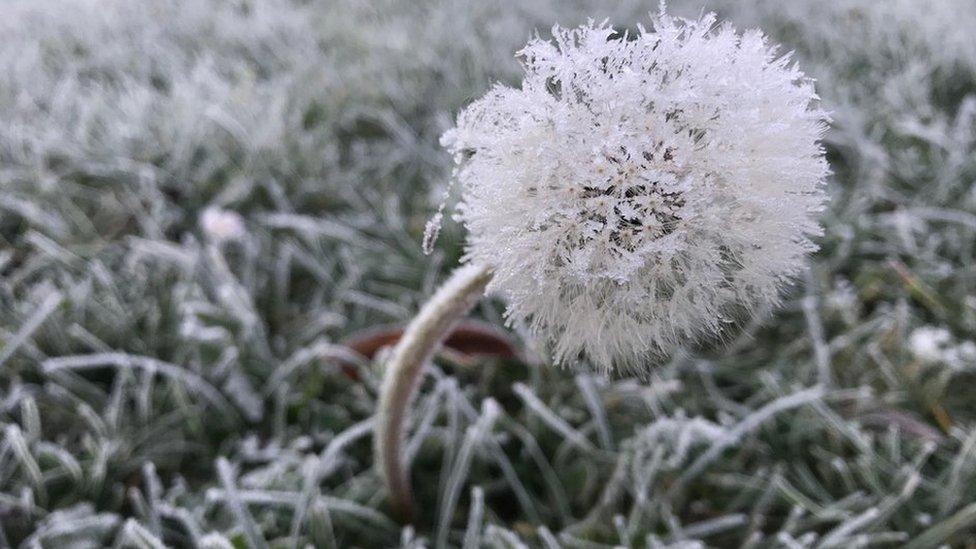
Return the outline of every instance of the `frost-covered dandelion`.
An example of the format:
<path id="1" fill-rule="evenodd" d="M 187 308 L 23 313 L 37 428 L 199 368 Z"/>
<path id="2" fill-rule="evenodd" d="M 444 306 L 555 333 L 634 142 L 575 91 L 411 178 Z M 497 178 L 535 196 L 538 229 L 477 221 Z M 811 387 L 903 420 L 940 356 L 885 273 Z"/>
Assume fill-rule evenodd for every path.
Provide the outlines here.
<path id="1" fill-rule="evenodd" d="M 662 15 L 633 35 L 592 23 L 575 29 L 553 28 L 554 41 L 533 40 L 519 54 L 526 72 L 520 89 L 498 85 L 459 114 L 456 128 L 446 133 L 442 142 L 454 155 L 462 199 L 457 214 L 469 232 L 465 265 L 421 312 L 394 352 L 387 375 L 377 440 L 395 504 L 409 508 L 409 493 L 397 447 L 405 411 L 423 364 L 453 323 L 485 289 L 506 299 L 508 320 L 528 324 L 532 333 L 549 343 L 556 361 L 566 364 L 588 363 L 605 371 L 639 368 L 648 358 L 667 354 L 679 343 L 718 333 L 734 313 L 748 312 L 776 300 L 782 284 L 798 272 L 821 230 L 817 218 L 826 198 L 823 188 L 828 169 L 819 141 L 827 124 L 811 82 L 757 30 L 738 35 L 729 25 L 716 26 L 713 14 L 693 22 Z"/>

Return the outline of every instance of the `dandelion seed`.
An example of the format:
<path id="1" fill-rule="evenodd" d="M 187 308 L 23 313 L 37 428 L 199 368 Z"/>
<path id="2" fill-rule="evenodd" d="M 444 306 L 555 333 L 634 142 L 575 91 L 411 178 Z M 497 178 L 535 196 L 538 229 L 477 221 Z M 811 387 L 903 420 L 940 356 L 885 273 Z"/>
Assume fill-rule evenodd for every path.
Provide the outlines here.
<path id="1" fill-rule="evenodd" d="M 434 246 L 439 235 L 442 225 L 443 213 L 439 211 L 426 223 L 422 247 L 424 254 L 429 255 L 433 252 Z"/>

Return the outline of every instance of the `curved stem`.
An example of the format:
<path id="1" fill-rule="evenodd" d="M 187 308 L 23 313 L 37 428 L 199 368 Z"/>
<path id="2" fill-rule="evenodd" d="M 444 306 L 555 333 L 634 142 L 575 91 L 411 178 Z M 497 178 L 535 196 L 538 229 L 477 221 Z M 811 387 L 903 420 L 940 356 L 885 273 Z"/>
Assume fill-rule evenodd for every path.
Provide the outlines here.
<path id="1" fill-rule="evenodd" d="M 405 522 L 413 521 L 413 505 L 411 485 L 402 450 L 409 408 L 422 376 L 423 367 L 456 324 L 474 305 L 482 295 L 491 277 L 489 268 L 478 265 L 469 265 L 456 269 L 450 278 L 423 307 L 407 327 L 393 351 L 385 370 L 378 408 L 374 439 L 375 458 L 379 461 L 382 477 L 394 509 Z"/>

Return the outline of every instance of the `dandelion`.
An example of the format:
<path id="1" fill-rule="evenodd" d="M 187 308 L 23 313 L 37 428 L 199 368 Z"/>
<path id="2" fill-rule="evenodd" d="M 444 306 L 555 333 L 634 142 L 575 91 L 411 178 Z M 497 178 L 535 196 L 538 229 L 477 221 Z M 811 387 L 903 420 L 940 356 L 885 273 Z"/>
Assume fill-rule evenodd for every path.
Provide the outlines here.
<path id="1" fill-rule="evenodd" d="M 554 41 L 533 40 L 518 54 L 526 72 L 520 89 L 498 85 L 459 114 L 456 127 L 445 134 L 441 142 L 454 156 L 461 199 L 456 215 L 468 230 L 465 266 L 421 312 L 396 349 L 389 365 L 383 402 L 396 392 L 398 403 L 408 402 L 421 367 L 411 363 L 409 381 L 399 381 L 405 360 L 426 360 L 445 332 L 433 336 L 417 326 L 438 325 L 449 331 L 451 323 L 440 317 L 447 303 L 473 303 L 465 292 L 488 292 L 504 297 L 508 322 L 522 324 L 551 348 L 556 363 L 590 365 L 604 371 L 633 370 L 687 342 L 718 333 L 737 318 L 777 301 L 781 286 L 800 271 L 805 255 L 817 249 L 811 239 L 822 233 L 817 217 L 827 199 L 823 186 L 829 170 L 819 141 L 828 123 L 811 81 L 757 30 L 739 34 L 729 25 L 716 25 L 714 14 L 694 21 L 670 17 L 662 11 L 650 28 L 624 34 L 605 24 L 553 29 Z M 384 429 L 387 421 L 402 423 L 405 406 L 382 410 L 379 434 L 400 436 Z M 385 468 L 388 480 L 402 474 L 402 468 L 392 463 Z M 409 496 L 397 488 L 398 507 L 409 505 Z M 460 316 L 468 305 L 451 309 Z"/>

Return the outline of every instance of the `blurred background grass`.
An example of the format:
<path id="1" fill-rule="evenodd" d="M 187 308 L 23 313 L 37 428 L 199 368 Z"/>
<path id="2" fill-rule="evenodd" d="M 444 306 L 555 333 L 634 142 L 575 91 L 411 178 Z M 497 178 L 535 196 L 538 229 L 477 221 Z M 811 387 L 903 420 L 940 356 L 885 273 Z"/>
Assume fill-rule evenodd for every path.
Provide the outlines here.
<path id="1" fill-rule="evenodd" d="M 421 232 L 445 188 L 451 161 L 436 143 L 458 109 L 497 81 L 516 83 L 519 69 L 512 55 L 537 30 L 607 17 L 620 26 L 635 27 L 657 3 L 628 1 L 609 9 L 597 0 L 479 1 L 117 0 L 7 0 L 0 29 L 0 547 L 385 547 L 391 546 L 740 547 L 972 546 L 976 535 L 976 261 L 976 7 L 970 1 L 709 2 L 703 5 L 740 28 L 761 26 L 813 76 L 834 123 L 826 143 L 833 170 L 822 248 L 779 310 L 770 312 L 715 349 L 690 349 L 651 369 L 649 380 L 603 378 L 514 361 L 437 361 L 423 387 L 409 444 L 422 518 L 417 528 L 404 528 L 390 519 L 371 460 L 369 438 L 380 367 L 352 356 L 341 342 L 362 330 L 406 320 L 457 261 L 464 234 L 450 224 L 430 258 L 420 252 Z M 487 301 L 475 315 L 500 326 L 501 304 Z M 696 17 L 702 2 L 672 2 L 671 12 Z M 355 362 L 358 379 L 342 374 L 337 358 Z"/>

